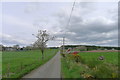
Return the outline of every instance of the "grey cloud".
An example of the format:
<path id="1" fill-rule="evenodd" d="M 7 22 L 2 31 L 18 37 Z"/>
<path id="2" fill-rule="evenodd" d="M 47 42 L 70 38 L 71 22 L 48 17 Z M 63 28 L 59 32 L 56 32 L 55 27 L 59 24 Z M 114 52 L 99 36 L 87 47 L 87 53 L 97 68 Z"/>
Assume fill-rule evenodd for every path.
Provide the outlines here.
<path id="1" fill-rule="evenodd" d="M 16 38 L 15 38 L 10 35 L 2 34 L 1 36 L 0 34 L 0 39 L 3 41 L 1 41 L 3 45 L 15 45 L 16 44 L 24 46 L 29 44 L 27 41 Z"/>
<path id="2" fill-rule="evenodd" d="M 7 45 L 5 44 L 9 45 L 13 45 L 17 44 L 22 45 L 27 45 L 25 44 L 24 44 L 18 41 L 12 40 L 3 39 L 2 41 L 2 45 L 3 44 Z"/>
<path id="3" fill-rule="evenodd" d="M 101 16 L 103 17 L 95 15 L 93 18 L 89 18 L 89 15 L 88 18 L 82 17 L 84 16 L 83 14 L 81 15 L 82 14 L 77 15 L 73 14 L 70 22 L 69 26 L 66 26 L 66 24 L 68 20 L 69 16 L 64 13 L 59 15 L 58 16 L 59 26 L 61 26 L 61 31 L 66 31 L 66 34 L 65 33 L 57 33 L 56 35 L 60 37 L 61 38 L 64 36 L 62 35 L 66 35 L 66 38 L 67 40 L 71 42 L 75 42 L 80 44 L 81 43 L 91 44 L 108 45 L 115 45 L 119 43 L 117 42 L 118 36 L 118 27 L 117 20 L 115 19 L 108 18 L 105 16 Z M 88 4 L 83 8 L 88 8 L 88 5 L 91 6 Z M 118 16 L 115 14 L 110 14 L 110 15 L 114 16 Z M 74 33 L 74 35 L 70 34 L 67 33 Z M 109 16 L 109 13 L 108 14 Z"/>

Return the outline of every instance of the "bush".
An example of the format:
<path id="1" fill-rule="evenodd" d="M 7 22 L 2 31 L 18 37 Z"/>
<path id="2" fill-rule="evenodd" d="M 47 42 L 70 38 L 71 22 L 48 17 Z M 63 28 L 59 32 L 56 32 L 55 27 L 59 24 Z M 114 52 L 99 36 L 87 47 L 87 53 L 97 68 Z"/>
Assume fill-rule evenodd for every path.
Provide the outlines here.
<path id="1" fill-rule="evenodd" d="M 65 54 L 61 53 L 62 57 L 65 57 Z"/>
<path id="2" fill-rule="evenodd" d="M 82 60 L 81 59 L 80 55 L 76 54 L 71 54 L 67 56 L 67 59 L 70 61 L 78 63 Z"/>
<path id="3" fill-rule="evenodd" d="M 80 61 L 80 57 L 77 53 L 75 56 L 74 54 L 74 59 L 76 63 L 79 63 Z"/>
<path id="4" fill-rule="evenodd" d="M 102 64 L 96 67 L 98 68 L 96 70 L 92 70 L 94 71 L 90 74 L 94 75 L 94 77 L 99 78 L 117 78 L 117 74 L 115 73 L 114 72 L 111 67 L 104 64 Z"/>

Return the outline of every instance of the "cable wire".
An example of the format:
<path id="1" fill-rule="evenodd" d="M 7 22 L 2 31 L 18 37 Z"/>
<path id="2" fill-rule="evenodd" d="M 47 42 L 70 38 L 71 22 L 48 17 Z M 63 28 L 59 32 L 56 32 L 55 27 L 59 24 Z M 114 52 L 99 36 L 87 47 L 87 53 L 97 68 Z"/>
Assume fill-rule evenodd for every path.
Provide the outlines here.
<path id="1" fill-rule="evenodd" d="M 70 22 L 72 14 L 72 13 L 74 9 L 75 3 L 76 0 L 75 0 L 72 7 L 69 19 L 67 25 L 68 27 Z"/>
<path id="2" fill-rule="evenodd" d="M 70 27 L 69 26 L 69 24 L 71 20 L 72 14 L 73 13 L 76 0 L 74 0 L 74 2 L 72 6 L 69 18 L 66 26 Z M 66 30 L 63 38 L 65 38 L 67 32 Z M 64 41 L 65 41 L 65 40 L 64 39 Z"/>
<path id="3" fill-rule="evenodd" d="M 72 13 L 74 9 L 75 3 L 76 0 L 75 0 L 72 7 L 69 19 L 68 18 L 68 22 L 66 26 L 70 27 L 69 26 L 69 24 L 71 19 Z M 63 44 L 62 49 L 62 53 L 64 53 L 64 50 L 65 46 L 64 48 L 65 42 L 65 36 L 67 32 L 65 30 L 65 34 L 63 38 Z"/>

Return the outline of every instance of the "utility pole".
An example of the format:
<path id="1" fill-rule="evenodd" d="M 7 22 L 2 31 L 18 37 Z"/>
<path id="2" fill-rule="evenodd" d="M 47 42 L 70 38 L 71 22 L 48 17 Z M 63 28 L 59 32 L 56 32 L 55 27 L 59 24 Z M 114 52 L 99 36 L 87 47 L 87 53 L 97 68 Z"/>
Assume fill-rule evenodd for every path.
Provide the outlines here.
<path id="1" fill-rule="evenodd" d="M 65 41 L 65 37 L 63 37 L 63 44 L 62 51 L 63 49 L 62 53 L 64 54 L 64 47 Z"/>
<path id="2" fill-rule="evenodd" d="M 72 14 L 72 13 L 74 9 L 75 3 L 76 0 L 75 0 L 72 7 L 69 19 L 67 25 L 68 27 L 70 22 Z M 64 48 L 65 40 L 65 35 L 63 38 L 63 43 L 62 50 L 62 54 L 64 54 L 64 52 L 65 46 Z M 65 34 L 66 34 L 66 33 L 65 32 Z"/>

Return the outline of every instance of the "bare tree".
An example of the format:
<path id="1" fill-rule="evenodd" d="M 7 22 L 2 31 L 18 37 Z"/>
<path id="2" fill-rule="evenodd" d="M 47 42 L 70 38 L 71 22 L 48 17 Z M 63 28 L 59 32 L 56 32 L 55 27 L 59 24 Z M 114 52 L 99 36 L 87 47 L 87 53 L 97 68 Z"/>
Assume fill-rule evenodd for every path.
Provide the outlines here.
<path id="1" fill-rule="evenodd" d="M 44 58 L 44 51 L 47 46 L 46 44 L 49 40 L 53 40 L 55 38 L 51 36 L 46 32 L 48 31 L 45 30 L 38 30 L 38 34 L 34 36 L 38 39 L 37 40 L 34 44 L 34 46 L 36 46 L 41 50 L 42 56 L 42 61 Z M 32 35 L 34 35 L 33 33 Z"/>

